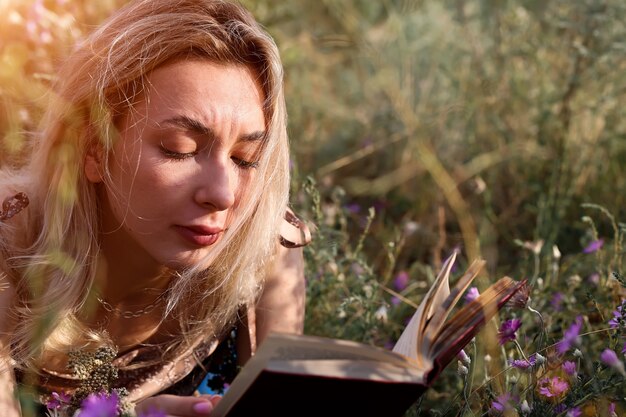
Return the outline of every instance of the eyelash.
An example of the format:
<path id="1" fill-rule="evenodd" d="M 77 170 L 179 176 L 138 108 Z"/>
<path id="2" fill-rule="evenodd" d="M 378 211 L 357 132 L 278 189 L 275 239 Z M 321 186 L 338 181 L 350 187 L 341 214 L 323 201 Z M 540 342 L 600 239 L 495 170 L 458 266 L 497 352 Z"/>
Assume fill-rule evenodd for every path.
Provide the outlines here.
<path id="1" fill-rule="evenodd" d="M 199 153 L 197 151 L 186 153 L 181 153 L 172 151 L 162 146 L 161 145 L 161 150 L 165 156 L 175 160 L 184 160 L 195 156 Z"/>
<path id="2" fill-rule="evenodd" d="M 258 161 L 254 161 L 252 162 L 240 159 L 241 158 L 232 157 L 233 162 L 240 168 L 245 169 L 253 169 L 258 167 L 259 166 L 259 162 Z"/>
<path id="3" fill-rule="evenodd" d="M 184 160 L 195 156 L 199 153 L 197 151 L 186 153 L 180 153 L 172 151 L 164 147 L 161 147 L 161 151 L 168 157 L 175 160 Z M 245 169 L 253 169 L 258 167 L 259 163 L 256 161 L 251 162 L 235 157 L 231 157 L 232 161 L 240 168 Z"/>

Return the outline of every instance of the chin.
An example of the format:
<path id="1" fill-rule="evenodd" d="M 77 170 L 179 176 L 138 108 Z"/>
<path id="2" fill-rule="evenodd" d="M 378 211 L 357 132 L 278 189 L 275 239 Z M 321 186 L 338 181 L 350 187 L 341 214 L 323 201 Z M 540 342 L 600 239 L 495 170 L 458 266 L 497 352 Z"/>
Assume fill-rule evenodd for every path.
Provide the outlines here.
<path id="1" fill-rule="evenodd" d="M 181 272 L 187 270 L 200 266 L 204 269 L 209 267 L 211 263 L 206 263 L 206 265 L 203 265 L 206 254 L 190 253 L 182 253 L 172 258 L 162 263 L 162 264 L 169 269 Z"/>

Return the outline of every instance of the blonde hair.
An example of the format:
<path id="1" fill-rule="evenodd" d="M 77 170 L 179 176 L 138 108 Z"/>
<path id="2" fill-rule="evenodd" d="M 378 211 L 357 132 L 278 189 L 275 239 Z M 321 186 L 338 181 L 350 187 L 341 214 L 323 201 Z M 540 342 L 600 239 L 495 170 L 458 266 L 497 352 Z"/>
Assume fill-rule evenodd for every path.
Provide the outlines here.
<path id="1" fill-rule="evenodd" d="M 43 130 L 34 144 L 29 164 L 21 173 L 19 181 L 30 198 L 24 244 L 17 245 L 4 237 L 2 241 L 4 255 L 22 302 L 16 311 L 20 322 L 12 340 L 15 360 L 32 370 L 47 353 L 103 342 L 102 335 L 81 325 L 77 317 L 88 301 L 94 284 L 99 250 L 98 201 L 94 185 L 84 175 L 84 156 L 95 146 L 103 146 L 105 159 L 115 139 L 115 122 L 130 110 L 144 91 L 145 79 L 151 71 L 169 62 L 185 59 L 204 59 L 219 64 L 248 66 L 254 73 L 263 91 L 267 133 L 255 177 L 237 208 L 237 214 L 224 237 L 203 264 L 179 273 L 168 292 L 167 312 L 181 311 L 179 318 L 183 332 L 179 341 L 170 345 L 170 352 L 182 353 L 203 335 L 217 334 L 231 322 L 240 308 L 253 302 L 259 293 L 266 261 L 275 252 L 280 222 L 287 206 L 289 178 L 286 114 L 282 83 L 282 66 L 276 45 L 248 11 L 238 4 L 222 0 L 138 0 L 118 11 L 77 47 L 59 73 L 50 106 L 43 122 Z"/>

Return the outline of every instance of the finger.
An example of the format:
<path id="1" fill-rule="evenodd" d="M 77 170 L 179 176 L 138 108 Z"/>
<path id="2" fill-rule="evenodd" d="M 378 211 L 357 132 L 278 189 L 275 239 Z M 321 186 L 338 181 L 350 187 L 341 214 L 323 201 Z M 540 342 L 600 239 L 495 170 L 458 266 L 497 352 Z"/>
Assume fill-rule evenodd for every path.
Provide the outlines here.
<path id="1" fill-rule="evenodd" d="M 212 406 L 216 406 L 219 401 L 221 400 L 222 396 L 218 394 L 202 394 L 204 395 L 200 395 L 199 398 L 203 398 L 208 400 L 214 405 Z"/>
<path id="2" fill-rule="evenodd" d="M 172 395 L 159 395 L 145 400 L 136 406 L 136 411 L 137 415 L 150 412 L 159 411 L 171 416 L 180 417 L 204 417 L 209 415 L 214 407 L 213 403 L 208 399 L 196 397 L 184 397 Z"/>
<path id="3" fill-rule="evenodd" d="M 218 399 L 222 397 L 222 395 L 218 394 L 204 394 L 200 395 L 196 398 L 201 398 L 209 400 L 216 399 Z"/>

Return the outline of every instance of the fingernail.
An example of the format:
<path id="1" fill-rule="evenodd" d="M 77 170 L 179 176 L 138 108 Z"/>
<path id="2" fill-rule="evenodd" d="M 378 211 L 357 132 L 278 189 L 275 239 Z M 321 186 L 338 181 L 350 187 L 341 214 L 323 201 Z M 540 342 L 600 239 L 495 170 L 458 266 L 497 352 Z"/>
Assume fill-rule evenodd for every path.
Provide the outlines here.
<path id="1" fill-rule="evenodd" d="M 213 405 L 208 401 L 202 401 L 204 402 L 199 402 L 193 405 L 193 408 L 194 412 L 201 414 L 208 414 L 212 411 L 213 407 Z"/>

